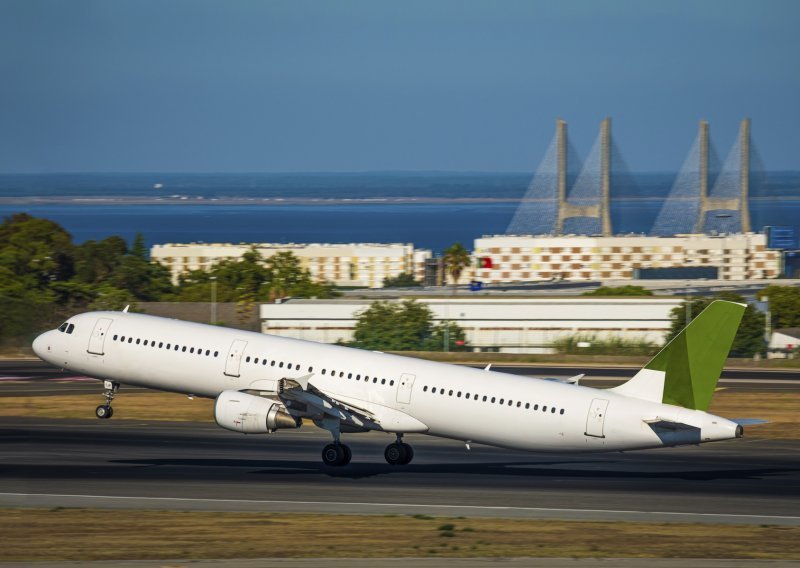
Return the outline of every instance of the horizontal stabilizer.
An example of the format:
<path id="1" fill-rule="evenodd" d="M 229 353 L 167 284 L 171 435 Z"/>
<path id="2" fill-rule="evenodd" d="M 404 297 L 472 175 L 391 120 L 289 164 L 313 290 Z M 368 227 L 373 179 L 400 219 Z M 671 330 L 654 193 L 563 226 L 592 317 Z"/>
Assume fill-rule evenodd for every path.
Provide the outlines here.
<path id="1" fill-rule="evenodd" d="M 751 418 L 732 418 L 731 421 L 741 426 L 754 425 L 765 424 L 770 422 L 763 419 Z"/>

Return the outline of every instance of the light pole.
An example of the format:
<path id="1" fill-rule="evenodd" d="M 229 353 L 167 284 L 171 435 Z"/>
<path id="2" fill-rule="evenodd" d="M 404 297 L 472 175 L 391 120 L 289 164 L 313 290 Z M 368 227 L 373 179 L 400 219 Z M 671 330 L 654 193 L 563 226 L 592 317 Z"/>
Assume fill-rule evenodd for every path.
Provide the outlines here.
<path id="1" fill-rule="evenodd" d="M 215 275 L 210 277 L 211 283 L 211 319 L 210 323 L 215 324 L 217 320 L 217 307 L 216 303 L 217 299 L 217 284 Z"/>
<path id="2" fill-rule="evenodd" d="M 686 290 L 685 313 L 685 325 L 688 326 L 691 321 L 692 317 L 691 302 L 691 295 L 690 282 L 687 281 L 686 286 Z"/>

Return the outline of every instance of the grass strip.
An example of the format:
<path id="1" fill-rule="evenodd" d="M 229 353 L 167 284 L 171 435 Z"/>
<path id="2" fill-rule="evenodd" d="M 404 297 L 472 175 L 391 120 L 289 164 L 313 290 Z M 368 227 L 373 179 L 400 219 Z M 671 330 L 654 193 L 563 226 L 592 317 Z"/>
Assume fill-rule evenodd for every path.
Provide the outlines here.
<path id="1" fill-rule="evenodd" d="M 761 439 L 800 439 L 800 422 L 796 421 L 800 413 L 800 392 L 788 391 L 735 391 L 722 389 L 715 394 L 709 411 L 720 416 L 735 418 L 759 418 L 770 421 L 766 424 L 745 427 L 746 437 Z M 114 402 L 114 420 L 159 420 L 213 422 L 213 401 L 200 398 L 190 400 L 184 395 L 154 392 L 125 394 L 124 387 L 120 395 Z M 98 395 L 54 395 L 52 396 L 0 397 L 0 416 L 39 417 L 69 419 L 94 419 L 94 409 L 103 399 Z M 164 408 L 170 408 L 166 414 Z"/>
<path id="2" fill-rule="evenodd" d="M 666 523 L 594 522 L 473 518 L 437 518 L 424 515 L 406 516 L 376 516 L 78 509 L 60 508 L 52 509 L 0 509 L 0 532 L 3 536 L 0 561 L 110 560 L 135 559 L 183 559 L 289 557 L 529 557 L 667 557 L 753 559 L 800 559 L 800 527 L 765 525 L 729 525 Z"/>

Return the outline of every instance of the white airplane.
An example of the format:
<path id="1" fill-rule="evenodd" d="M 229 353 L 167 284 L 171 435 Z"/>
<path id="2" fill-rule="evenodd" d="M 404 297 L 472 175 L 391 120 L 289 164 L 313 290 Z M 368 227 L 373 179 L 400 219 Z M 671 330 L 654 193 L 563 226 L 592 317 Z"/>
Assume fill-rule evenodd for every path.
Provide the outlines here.
<path id="1" fill-rule="evenodd" d="M 405 433 L 420 433 L 474 443 L 531 451 L 586 452 L 630 450 L 701 443 L 742 437 L 742 424 L 706 412 L 745 307 L 740 304 L 715 300 L 627 383 L 611 389 L 596 389 L 578 385 L 576 379 L 556 382 L 381 353 L 126 312 L 94 312 L 79 314 L 34 339 L 33 350 L 44 362 L 104 380 L 106 402 L 95 409 L 97 418 L 111 419 L 113 400 L 122 384 L 213 398 L 215 422 L 223 428 L 247 434 L 299 427 L 305 418 L 331 433 L 333 441 L 322 450 L 323 463 L 333 467 L 349 464 L 352 452 L 341 440 L 341 434 L 375 430 L 394 434 L 397 440 L 386 447 L 385 460 L 398 466 L 411 462 L 414 450 L 402 440 Z"/>

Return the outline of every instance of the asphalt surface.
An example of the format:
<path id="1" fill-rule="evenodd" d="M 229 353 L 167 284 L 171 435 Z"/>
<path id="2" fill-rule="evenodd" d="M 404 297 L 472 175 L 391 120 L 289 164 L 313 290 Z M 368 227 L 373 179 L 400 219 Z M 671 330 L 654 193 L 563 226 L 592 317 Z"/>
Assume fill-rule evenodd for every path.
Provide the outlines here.
<path id="1" fill-rule="evenodd" d="M 321 463 L 320 452 L 329 435 L 313 427 L 256 437 L 224 431 L 211 424 L 125 421 L 82 421 L 0 418 L 0 506 L 61 506 L 197 510 L 441 515 L 600 520 L 628 520 L 800 525 L 800 441 L 739 440 L 693 447 L 625 453 L 584 455 L 532 454 L 473 445 L 469 452 L 462 443 L 423 436 L 405 436 L 417 454 L 412 465 L 394 468 L 383 461 L 383 449 L 392 437 L 379 433 L 344 435 L 353 452 L 353 462 L 345 468 L 327 468 Z"/>

